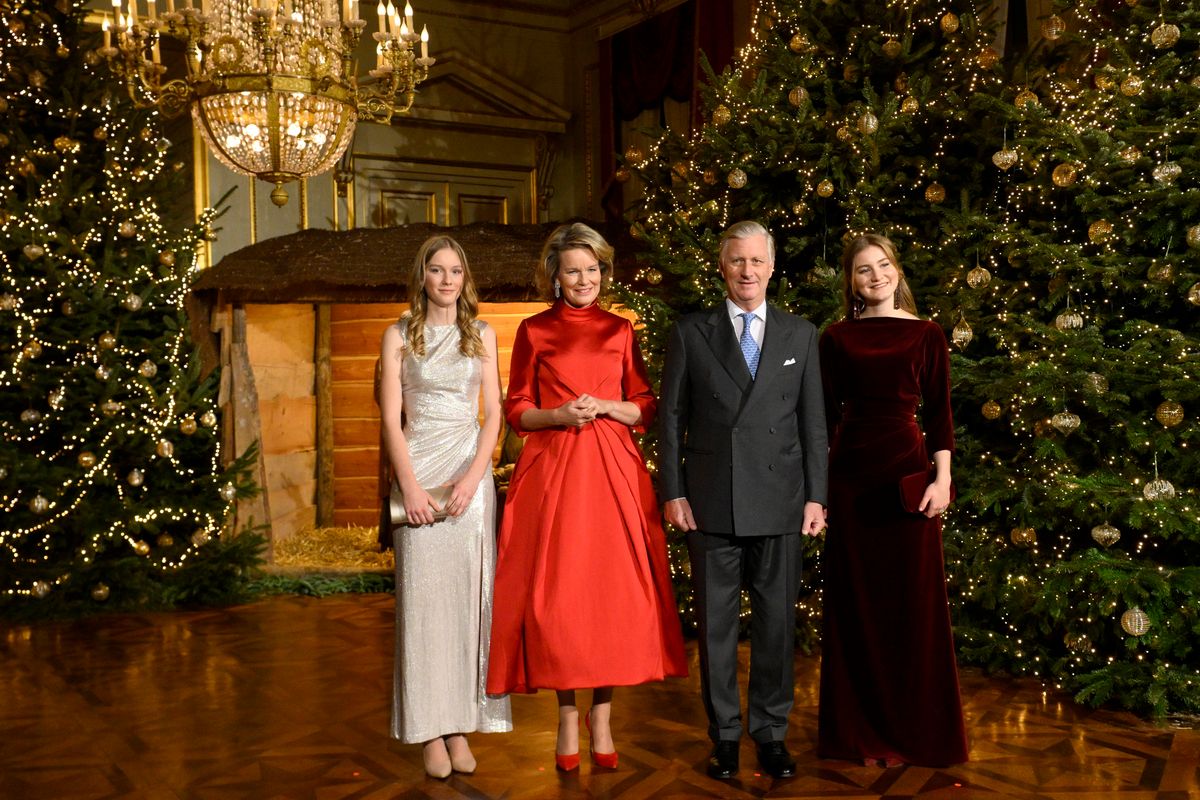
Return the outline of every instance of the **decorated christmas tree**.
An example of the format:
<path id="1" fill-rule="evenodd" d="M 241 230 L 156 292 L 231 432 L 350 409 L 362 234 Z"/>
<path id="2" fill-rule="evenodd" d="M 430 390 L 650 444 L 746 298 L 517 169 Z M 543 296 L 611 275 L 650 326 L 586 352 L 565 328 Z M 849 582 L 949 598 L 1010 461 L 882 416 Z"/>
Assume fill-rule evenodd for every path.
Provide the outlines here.
<path id="1" fill-rule="evenodd" d="M 1028 58 L 1013 64 L 1006 91 L 983 100 L 993 119 L 980 140 L 990 137 L 995 210 L 975 223 L 989 235 L 972 250 L 972 268 L 948 275 L 957 292 L 940 297 L 943 313 L 962 314 L 952 336 L 963 352 L 956 363 L 956 420 L 968 433 L 958 472 L 972 494 L 955 518 L 950 537 L 960 651 L 970 660 L 1049 678 L 1088 702 L 1116 701 L 1143 712 L 1200 711 L 1200 510 L 1196 506 L 1200 470 L 1195 415 L 1200 408 L 1200 189 L 1197 184 L 1200 89 L 1197 49 L 1200 9 L 1183 0 L 1142 5 L 1135 1 L 1066 5 L 1039 21 L 1041 40 Z"/>
<path id="2" fill-rule="evenodd" d="M 647 194 L 632 216 L 652 255 L 625 301 L 643 315 L 649 363 L 656 367 L 675 315 L 716 302 L 723 292 L 715 266 L 717 236 L 728 223 L 748 217 L 766 222 L 778 240 L 776 301 L 822 325 L 840 317 L 836 263 L 844 235 L 870 229 L 895 240 L 922 313 L 941 323 L 954 346 L 953 389 L 958 436 L 955 471 L 960 497 L 945 526 L 948 575 L 961 660 L 1039 677 L 1094 704 L 1109 700 L 1153 714 L 1200 710 L 1200 604 L 1197 427 L 1191 416 L 1200 405 L 1200 287 L 1196 287 L 1200 200 L 1196 187 L 1197 10 L 1189 3 L 1088 2 L 1034 23 L 1046 36 L 1036 47 L 1001 58 L 987 23 L 993 11 L 985 4 L 794 2 L 761 3 L 752 41 L 729 70 L 709 82 L 705 125 L 688 138 L 665 132 L 649 152 L 625 152 L 625 165 L 647 183 Z M 799 620 L 815 644 L 819 608 L 819 575 L 814 575 Z M 675 551 L 682 582 L 686 553 Z"/>
<path id="3" fill-rule="evenodd" d="M 237 596 L 245 569 L 257 563 L 262 537 L 254 534 L 233 535 L 227 524 L 234 499 L 252 493 L 244 458 L 224 467 L 216 411 L 216 373 L 202 379 L 182 307 L 213 212 L 187 230 L 167 230 L 157 200 L 179 192 L 178 177 L 167 159 L 171 149 L 153 113 L 136 110 L 98 56 L 99 32 L 85 30 L 83 3 L 30 1 L 4 4 L 0 41 L 0 151 L 5 172 L 0 187 L 0 519 L 0 609 L 19 614 L 57 613 L 103 606 L 167 606 L 187 602 L 216 602 Z"/>

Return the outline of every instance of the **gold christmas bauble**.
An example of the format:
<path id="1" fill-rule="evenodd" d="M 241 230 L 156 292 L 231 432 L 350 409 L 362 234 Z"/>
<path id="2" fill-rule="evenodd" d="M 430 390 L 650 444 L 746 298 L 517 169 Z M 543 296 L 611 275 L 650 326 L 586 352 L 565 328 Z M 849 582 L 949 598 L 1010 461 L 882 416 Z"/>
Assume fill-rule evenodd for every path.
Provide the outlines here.
<path id="1" fill-rule="evenodd" d="M 1168 161 L 1158 165 L 1153 169 L 1152 174 L 1155 181 L 1161 184 L 1169 184 L 1174 182 L 1182 173 L 1182 169 L 1177 162 L 1172 161 Z"/>
<path id="2" fill-rule="evenodd" d="M 1079 312 L 1073 309 L 1068 309 L 1056 316 L 1055 325 L 1060 331 L 1076 330 L 1082 328 L 1083 324 L 1083 317 Z"/>
<path id="3" fill-rule="evenodd" d="M 217 423 L 217 417 L 213 411 L 209 410 L 204 412 L 199 419 L 200 424 L 205 427 L 210 428 L 214 427 Z"/>
<path id="4" fill-rule="evenodd" d="M 1041 29 L 1042 35 L 1047 39 L 1051 41 L 1055 41 L 1061 37 L 1066 30 L 1066 23 L 1062 18 L 1055 14 L 1051 14 L 1042 22 Z"/>
<path id="5" fill-rule="evenodd" d="M 739 168 L 734 168 L 727 174 L 727 183 L 731 188 L 740 189 L 745 187 L 747 183 L 747 176 L 745 172 Z"/>
<path id="6" fill-rule="evenodd" d="M 176 259 L 174 252 L 169 250 L 163 250 L 158 255 L 159 264 L 166 266 L 174 266 Z"/>
<path id="7" fill-rule="evenodd" d="M 877 131 L 879 124 L 878 118 L 871 112 L 867 111 L 859 117 L 857 125 L 859 131 L 864 135 L 870 135 Z"/>
<path id="8" fill-rule="evenodd" d="M 1175 497 L 1176 493 L 1175 487 L 1168 480 L 1157 478 L 1146 483 L 1143 489 L 1143 495 L 1147 500 L 1154 501 L 1164 499 L 1169 499 Z"/>
<path id="9" fill-rule="evenodd" d="M 925 200 L 932 204 L 937 204 L 943 202 L 946 197 L 946 190 L 941 184 L 935 181 L 926 188 L 924 194 Z"/>
<path id="10" fill-rule="evenodd" d="M 672 165 L 672 173 L 679 178 L 684 180 L 688 177 L 689 169 L 687 164 L 681 161 Z"/>
<path id="11" fill-rule="evenodd" d="M 41 412 L 36 409 L 30 408 L 22 411 L 20 415 L 20 419 L 23 423 L 32 424 L 39 422 L 42 418 Z"/>
<path id="12" fill-rule="evenodd" d="M 616 168 L 614 172 L 614 179 L 619 183 L 626 183 L 632 178 L 632 171 L 627 167 L 623 165 Z"/>
<path id="13" fill-rule="evenodd" d="M 710 168 L 705 170 L 702 175 L 702 178 L 705 184 L 710 185 L 714 185 L 717 181 L 717 174 L 715 170 Z"/>
<path id="14" fill-rule="evenodd" d="M 788 99 L 790 104 L 797 107 L 801 106 L 808 98 L 808 90 L 804 87 L 795 87 L 789 92 Z"/>
<path id="15" fill-rule="evenodd" d="M 133 550 L 140 556 L 145 556 L 149 554 L 150 550 L 150 546 L 143 540 L 136 540 L 131 545 Z"/>
<path id="16" fill-rule="evenodd" d="M 802 201 L 796 201 L 791 208 L 793 214 L 797 217 L 802 217 L 808 212 L 808 206 L 806 202 Z"/>
<path id="17" fill-rule="evenodd" d="M 1118 154 L 1119 159 L 1126 165 L 1131 165 L 1141 158 L 1141 151 L 1135 146 L 1131 145 L 1122 149 Z"/>
<path id="18" fill-rule="evenodd" d="M 1147 274 L 1149 280 L 1160 283 L 1170 283 L 1174 278 L 1174 266 L 1168 262 L 1158 262 L 1155 258 L 1152 262 Z"/>
<path id="19" fill-rule="evenodd" d="M 1013 528 L 1010 533 L 1010 539 L 1014 545 L 1024 548 L 1032 547 L 1036 542 L 1036 532 L 1034 528 L 1030 527 L 1022 527 L 1018 526 Z"/>
<path id="20" fill-rule="evenodd" d="M 861 76 L 862 69 L 860 64 L 856 62 L 851 62 L 844 65 L 843 72 L 843 79 L 849 83 L 856 83 Z"/>
<path id="21" fill-rule="evenodd" d="M 122 302 L 122 304 L 128 311 L 136 311 L 140 309 L 143 303 L 142 298 L 137 293 L 131 293 L 126 296 Z"/>
<path id="22" fill-rule="evenodd" d="M 998 51 L 991 47 L 986 47 L 976 55 L 976 62 L 979 67 L 986 70 L 993 68 L 1000 61 L 1000 56 Z"/>
<path id="23" fill-rule="evenodd" d="M 947 34 L 951 34 L 957 31 L 960 26 L 960 22 L 958 16 L 951 12 L 948 12 L 940 18 L 940 27 L 943 32 Z"/>
<path id="24" fill-rule="evenodd" d="M 996 420 L 1002 415 L 1003 411 L 1002 407 L 996 402 L 992 400 L 988 400 L 981 406 L 981 412 L 985 419 L 992 420 Z"/>
<path id="25" fill-rule="evenodd" d="M 1069 632 L 1064 635 L 1064 645 L 1070 650 L 1074 652 L 1085 652 L 1089 650 L 1091 646 L 1090 641 L 1086 634 L 1082 633 Z"/>
<path id="26" fill-rule="evenodd" d="M 1065 410 L 1054 415 L 1051 419 L 1051 425 L 1057 430 L 1064 435 L 1069 435 L 1075 431 L 1080 425 L 1081 421 L 1079 416 Z"/>
<path id="27" fill-rule="evenodd" d="M 229 502 L 233 501 L 236 496 L 236 487 L 231 483 L 226 483 L 218 489 L 218 494 L 224 501 Z"/>
<path id="28" fill-rule="evenodd" d="M 835 133 L 836 136 L 839 141 L 846 142 L 850 141 L 853 137 L 851 129 L 846 124 L 838 127 Z"/>
<path id="29" fill-rule="evenodd" d="M 893 84 L 897 93 L 904 93 L 908 91 L 909 81 L 908 76 L 906 72 L 899 72 L 893 82 Z"/>
<path id="30" fill-rule="evenodd" d="M 897 38 L 889 37 L 882 45 L 882 51 L 888 58 L 895 58 L 901 54 L 903 48 L 901 43 Z"/>
<path id="31" fill-rule="evenodd" d="M 157 373 L 157 365 L 151 360 L 148 359 L 139 364 L 138 371 L 141 376 L 147 378 L 153 378 Z"/>
<path id="32" fill-rule="evenodd" d="M 38 599 L 43 599 L 48 596 L 51 590 L 50 584 L 44 581 L 39 580 L 33 582 L 31 585 L 31 592 L 32 596 Z"/>
<path id="33" fill-rule="evenodd" d="M 809 45 L 808 37 L 804 33 L 798 32 L 791 37 L 788 46 L 791 51 L 795 53 L 803 53 L 808 49 Z"/>
<path id="34" fill-rule="evenodd" d="M 1155 419 L 1165 427 L 1170 428 L 1180 424 L 1184 418 L 1184 408 L 1179 402 L 1168 400 L 1163 402 L 1156 408 L 1155 415 Z"/>
<path id="35" fill-rule="evenodd" d="M 729 108 L 724 105 L 718 105 L 713 111 L 711 117 L 712 123 L 719 127 L 724 125 L 730 122 L 732 118 L 732 114 Z"/>
<path id="36" fill-rule="evenodd" d="M 70 152 L 72 153 L 77 152 L 80 148 L 80 142 L 64 135 L 56 138 L 53 143 L 55 149 L 62 153 Z"/>
<path id="37" fill-rule="evenodd" d="M 175 542 L 173 536 L 167 533 L 161 533 L 156 539 L 156 546 L 164 549 L 172 547 Z"/>
<path id="38" fill-rule="evenodd" d="M 207 543 L 211 538 L 210 534 L 204 529 L 197 529 L 190 538 L 191 541 L 194 546 L 199 547 Z"/>
<path id="39" fill-rule="evenodd" d="M 1091 528 L 1091 535 L 1094 540 L 1103 547 L 1107 548 L 1119 541 L 1120 537 L 1120 531 L 1108 522 L 1106 522 Z"/>
<path id="40" fill-rule="evenodd" d="M 1014 99 L 1014 104 L 1019 110 L 1027 107 L 1035 107 L 1040 105 L 1040 101 L 1036 93 L 1026 87 L 1019 92 Z"/>
<path id="41" fill-rule="evenodd" d="M 1179 41 L 1180 35 L 1180 29 L 1175 25 L 1171 23 L 1163 23 L 1156 27 L 1151 33 L 1151 41 L 1157 49 L 1164 49 L 1172 47 Z"/>
<path id="42" fill-rule="evenodd" d="M 31 261 L 35 261 L 39 259 L 45 254 L 45 250 L 41 245 L 35 244 L 27 244 L 22 249 L 23 254 Z"/>
<path id="43" fill-rule="evenodd" d="M 919 108 L 919 103 L 915 98 L 910 95 L 905 97 L 901 103 L 900 110 L 904 113 L 915 113 Z"/>
<path id="44" fill-rule="evenodd" d="M 1148 615 L 1139 607 L 1135 607 L 1129 609 L 1123 613 L 1120 619 L 1121 626 L 1128 635 L 1135 636 L 1141 636 L 1148 632 L 1151 624 Z"/>
<path id="45" fill-rule="evenodd" d="M 197 429 L 197 424 L 195 418 L 190 416 L 181 419 L 179 423 L 179 429 L 182 434 L 190 436 L 194 434 Z"/>
<path id="46" fill-rule="evenodd" d="M 127 475 L 126 479 L 129 484 L 134 487 L 139 487 L 143 485 L 144 481 L 144 474 L 139 468 L 134 468 Z"/>
<path id="47" fill-rule="evenodd" d="M 48 395 L 47 401 L 50 407 L 55 410 L 61 410 L 65 403 L 65 395 L 62 389 L 56 389 L 51 391 Z"/>
<path id="48" fill-rule="evenodd" d="M 1077 169 L 1073 164 L 1067 163 L 1061 163 L 1056 166 L 1052 172 L 1052 180 L 1055 185 L 1062 188 L 1068 187 L 1072 185 L 1076 182 L 1078 173 Z"/>
<path id="49" fill-rule="evenodd" d="M 110 417 L 121 411 L 123 407 L 120 402 L 112 400 L 108 400 L 100 403 L 100 410 L 103 415 Z"/>
<path id="50" fill-rule="evenodd" d="M 135 236 L 137 231 L 136 226 L 132 221 L 124 220 L 118 226 L 118 234 L 123 237 L 128 238 Z"/>
<path id="51" fill-rule="evenodd" d="M 42 354 L 43 350 L 42 345 L 35 339 L 29 341 L 27 345 L 23 348 L 23 353 L 29 358 L 37 358 Z"/>
<path id="52" fill-rule="evenodd" d="M 19 163 L 17 169 L 19 174 L 25 177 L 30 177 L 36 174 L 37 170 L 36 166 L 33 161 L 24 156 Z"/>
<path id="53" fill-rule="evenodd" d="M 77 462 L 83 469 L 89 469 L 95 465 L 97 461 L 95 454 L 90 451 L 81 451 L 77 458 Z"/>
<path id="54" fill-rule="evenodd" d="M 834 191 L 834 186 L 831 180 L 827 179 L 823 179 L 816 187 L 816 193 L 823 198 L 827 198 L 833 195 Z"/>
<path id="55" fill-rule="evenodd" d="M 1116 86 L 1116 82 L 1112 75 L 1106 71 L 1099 71 L 1093 77 L 1093 81 L 1097 89 L 1103 91 L 1112 91 Z"/>
<path id="56" fill-rule="evenodd" d="M 154 132 L 151 128 L 147 126 L 142 128 L 139 132 L 141 139 L 148 142 L 154 136 Z"/>
<path id="57" fill-rule="evenodd" d="M 967 283 L 972 288 L 981 288 L 988 285 L 991 279 L 991 272 L 982 266 L 977 266 L 967 273 Z"/>
<path id="58" fill-rule="evenodd" d="M 64 316 L 71 316 L 74 314 L 75 308 L 72 302 L 68 300 L 63 302 L 61 306 L 61 311 Z"/>
<path id="59" fill-rule="evenodd" d="M 644 153 L 640 148 L 635 145 L 630 145 L 624 152 L 624 157 L 626 161 L 634 166 L 638 166 L 644 161 L 645 157 Z"/>
<path id="60" fill-rule="evenodd" d="M 112 371 L 107 365 L 102 364 L 96 367 L 95 374 L 96 378 L 101 381 L 106 381 L 111 377 Z"/>
<path id="61" fill-rule="evenodd" d="M 663 274 L 658 269 L 651 267 L 646 270 L 645 277 L 648 284 L 657 286 L 663 281 Z"/>
<path id="62" fill-rule="evenodd" d="M 38 514 L 45 513 L 49 508 L 49 503 L 48 499 L 40 494 L 38 494 L 29 501 L 29 507 L 32 512 Z"/>
<path id="63" fill-rule="evenodd" d="M 97 341 L 98 345 L 101 349 L 113 349 L 116 345 L 116 336 L 110 332 L 106 332 L 101 334 Z"/>
<path id="64" fill-rule="evenodd" d="M 992 158 L 993 164 L 1003 171 L 1006 171 L 1017 164 L 1019 158 L 1018 154 L 1015 150 L 1004 148 L 993 154 Z"/>
<path id="65" fill-rule="evenodd" d="M 160 457 L 169 458 L 174 454 L 174 444 L 169 440 L 164 438 L 159 441 L 156 446 L 156 452 Z"/>
<path id="66" fill-rule="evenodd" d="M 1107 241 L 1110 237 L 1114 228 L 1107 220 L 1101 219 L 1090 224 L 1088 231 L 1088 236 L 1090 241 L 1098 244 Z"/>
<path id="67" fill-rule="evenodd" d="M 1188 228 L 1186 235 L 1187 244 L 1191 247 L 1200 249 L 1200 224 L 1196 224 Z"/>
<path id="68" fill-rule="evenodd" d="M 98 126 L 100 127 L 95 128 L 92 135 L 95 140 L 99 141 L 103 141 L 107 139 L 108 133 L 107 129 L 103 126 Z"/>
<path id="69" fill-rule="evenodd" d="M 951 331 L 951 343 L 960 349 L 965 349 L 973 338 L 973 332 L 971 328 L 964 318 L 960 316 L 957 322 Z"/>
<path id="70" fill-rule="evenodd" d="M 101 581 L 93 586 L 90 593 L 93 600 L 98 602 L 102 602 L 108 599 L 110 595 L 110 587 Z"/>
<path id="71" fill-rule="evenodd" d="M 1085 375 L 1085 381 L 1089 388 L 1095 393 L 1101 395 L 1107 393 L 1109 386 L 1108 379 L 1103 374 L 1092 372 Z"/>
<path id="72" fill-rule="evenodd" d="M 5 293 L 0 296 L 0 311 L 10 311 L 16 308 L 17 304 L 17 299 L 13 294 Z"/>
<path id="73" fill-rule="evenodd" d="M 1144 81 L 1138 75 L 1129 75 L 1120 83 L 1120 90 L 1122 94 L 1131 97 L 1138 95 L 1143 91 Z"/>
<path id="74" fill-rule="evenodd" d="M 1194 305 L 1200 306 L 1200 282 L 1197 282 L 1190 287 L 1187 294 L 1188 301 Z"/>

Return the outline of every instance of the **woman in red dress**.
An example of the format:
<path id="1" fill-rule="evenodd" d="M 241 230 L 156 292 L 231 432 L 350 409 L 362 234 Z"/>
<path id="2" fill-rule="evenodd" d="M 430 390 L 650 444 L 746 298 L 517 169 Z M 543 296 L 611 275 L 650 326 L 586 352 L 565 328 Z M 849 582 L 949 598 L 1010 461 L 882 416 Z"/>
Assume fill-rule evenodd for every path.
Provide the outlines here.
<path id="1" fill-rule="evenodd" d="M 829 479 L 828 532 L 823 554 L 824 610 L 818 741 L 819 755 L 891 766 L 901 763 L 938 766 L 967 761 L 967 748 L 945 584 L 940 517 L 951 501 L 951 458 L 955 440 L 949 401 L 949 357 L 946 339 L 939 325 L 919 319 L 892 242 L 882 236 L 864 235 L 851 241 L 841 259 L 847 318 L 828 327 L 819 343 L 831 444 Z M 905 511 L 900 490 L 901 478 L 921 472 L 931 477 L 918 482 L 918 512 Z"/>
<path id="2" fill-rule="evenodd" d="M 553 306 L 521 323 L 514 342 L 505 415 L 511 427 L 528 438 L 512 475 L 499 535 L 491 651 L 487 688 L 489 693 L 532 692 L 540 688 L 557 690 L 559 707 L 556 765 L 565 771 L 579 767 L 579 739 L 575 689 L 592 688 L 592 703 L 587 717 L 594 763 L 615 769 L 617 756 L 610 729 L 612 687 L 687 675 L 683 644 L 670 580 L 665 540 L 650 476 L 630 431 L 651 424 L 656 407 L 631 322 L 596 305 L 612 273 L 613 249 L 592 228 L 576 223 L 556 228 L 545 245 L 537 275 L 539 288 Z"/>

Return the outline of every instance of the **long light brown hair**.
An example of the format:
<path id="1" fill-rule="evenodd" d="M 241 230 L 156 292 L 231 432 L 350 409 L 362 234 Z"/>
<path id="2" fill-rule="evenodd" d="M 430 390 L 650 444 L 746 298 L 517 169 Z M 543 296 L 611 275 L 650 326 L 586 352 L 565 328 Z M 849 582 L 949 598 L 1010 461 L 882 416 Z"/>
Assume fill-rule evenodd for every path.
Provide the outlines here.
<path id="1" fill-rule="evenodd" d="M 605 294 L 611 283 L 615 250 L 597 231 L 582 223 L 569 223 L 556 228 L 550 235 L 544 245 L 535 278 L 537 287 L 543 299 L 550 303 L 556 301 L 555 284 L 560 266 L 560 257 L 563 251 L 575 249 L 589 250 L 596 258 L 601 270 L 601 283 L 599 295 Z"/>
<path id="2" fill-rule="evenodd" d="M 408 315 L 407 335 L 410 352 L 423 357 L 426 351 L 424 334 L 428 305 L 428 298 L 425 291 L 426 267 L 435 254 L 444 249 L 451 249 L 458 257 L 463 269 L 462 289 L 456 302 L 456 324 L 460 335 L 459 350 L 465 357 L 486 357 L 486 350 L 476 323 L 478 309 L 478 295 L 465 252 L 456 240 L 446 235 L 435 235 L 424 242 L 419 249 L 409 276 L 410 308 Z"/>
<path id="3" fill-rule="evenodd" d="M 897 270 L 899 280 L 895 294 L 895 307 L 906 311 L 916 316 L 918 312 L 914 297 L 906 279 L 893 242 L 886 237 L 878 234 L 869 233 L 856 236 L 846 246 L 841 257 L 843 295 L 845 315 L 849 318 L 857 318 L 866 305 L 855 293 L 853 278 L 854 262 L 857 255 L 868 247 L 875 246 L 880 248 Z"/>

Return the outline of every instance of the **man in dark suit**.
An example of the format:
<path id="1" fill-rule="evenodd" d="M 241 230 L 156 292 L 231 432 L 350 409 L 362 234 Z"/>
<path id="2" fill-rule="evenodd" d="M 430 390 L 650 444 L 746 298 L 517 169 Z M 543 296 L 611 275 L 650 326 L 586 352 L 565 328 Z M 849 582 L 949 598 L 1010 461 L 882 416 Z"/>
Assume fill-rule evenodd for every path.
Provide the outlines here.
<path id="1" fill-rule="evenodd" d="M 768 231 L 755 221 L 732 225 L 721 235 L 719 269 L 727 288 L 727 300 L 717 308 L 684 316 L 672 332 L 664 365 L 660 406 L 660 480 L 666 520 L 686 533 L 699 623 L 702 690 L 714 749 L 706 772 L 724 780 L 736 775 L 742 724 L 737 675 L 737 644 L 740 594 L 744 579 L 751 601 L 751 653 L 747 723 L 762 769 L 776 778 L 794 775 L 795 763 L 784 743 L 793 701 L 795 606 L 799 593 L 801 534 L 815 536 L 823 529 L 826 495 L 827 439 L 815 325 L 766 303 L 767 286 L 774 269 L 774 242 Z"/>

